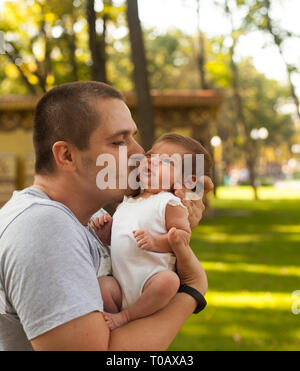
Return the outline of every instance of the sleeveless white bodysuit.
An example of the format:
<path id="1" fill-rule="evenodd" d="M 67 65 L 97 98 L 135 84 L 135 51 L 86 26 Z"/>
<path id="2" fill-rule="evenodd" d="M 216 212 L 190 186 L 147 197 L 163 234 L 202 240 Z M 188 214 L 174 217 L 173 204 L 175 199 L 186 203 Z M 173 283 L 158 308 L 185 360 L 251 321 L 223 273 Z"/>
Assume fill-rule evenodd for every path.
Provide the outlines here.
<path id="1" fill-rule="evenodd" d="M 174 206 L 180 205 L 186 209 L 179 198 L 169 192 L 164 191 L 144 199 L 142 198 L 137 199 L 125 196 L 123 201 L 118 207 L 113 217 L 112 231 L 111 236 L 111 255 L 113 276 L 118 280 L 122 290 L 122 310 L 127 308 L 137 301 L 142 292 L 144 285 L 149 278 L 160 271 L 169 270 L 174 271 L 176 259 L 174 254 L 170 253 L 160 253 L 143 250 L 139 248 L 133 234 L 133 230 L 137 230 L 146 229 L 154 236 L 165 234 L 168 232 L 165 224 L 165 213 L 166 205 L 170 204 Z"/>

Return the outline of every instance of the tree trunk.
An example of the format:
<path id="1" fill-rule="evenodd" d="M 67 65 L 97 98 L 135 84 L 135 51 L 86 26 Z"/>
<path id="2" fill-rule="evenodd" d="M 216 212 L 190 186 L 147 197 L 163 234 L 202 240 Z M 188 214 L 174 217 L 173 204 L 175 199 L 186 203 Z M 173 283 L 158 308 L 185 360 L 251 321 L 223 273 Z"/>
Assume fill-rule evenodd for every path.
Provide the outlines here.
<path id="1" fill-rule="evenodd" d="M 206 61 L 205 54 L 205 40 L 204 35 L 201 31 L 200 22 L 200 0 L 196 0 L 197 4 L 197 40 L 198 46 L 196 52 L 197 56 L 197 60 L 200 77 L 200 88 L 203 89 L 208 89 L 207 79 L 206 78 L 205 65 Z"/>
<path id="2" fill-rule="evenodd" d="M 256 160 L 254 157 L 248 156 L 247 161 L 247 166 L 249 173 L 249 181 L 254 191 L 254 196 L 255 200 L 258 200 L 257 186 L 257 182 L 256 168 Z"/>
<path id="3" fill-rule="evenodd" d="M 249 172 L 250 184 L 253 188 L 255 197 L 256 200 L 258 197 L 257 193 L 256 180 L 256 157 L 257 159 L 256 150 L 256 146 L 252 139 L 251 140 L 250 134 L 248 131 L 246 117 L 245 117 L 243 100 L 242 96 L 240 92 L 240 81 L 238 67 L 234 60 L 235 49 L 237 41 L 234 35 L 234 30 L 232 17 L 230 9 L 227 0 L 225 8 L 227 15 L 231 18 L 232 36 L 232 45 L 229 52 L 230 56 L 231 82 L 235 104 L 236 104 L 238 130 L 244 142 L 244 153 L 247 166 Z"/>
<path id="4" fill-rule="evenodd" d="M 72 75 L 73 81 L 77 81 L 79 79 L 77 62 L 76 57 L 76 35 L 74 31 L 74 25 L 76 20 L 74 15 L 72 11 L 72 14 L 70 15 L 71 19 L 71 28 L 68 33 L 67 37 L 67 41 L 70 54 L 70 63 L 72 67 Z"/>
<path id="5" fill-rule="evenodd" d="M 87 16 L 88 24 L 89 42 L 89 46 L 91 54 L 92 63 L 91 72 L 91 76 L 93 80 L 98 81 L 107 82 L 106 60 L 105 49 L 105 39 L 102 34 L 102 39 L 97 35 L 96 28 L 96 13 L 94 8 L 95 0 L 87 0 Z"/>
<path id="6" fill-rule="evenodd" d="M 230 53 L 231 59 L 232 85 L 235 103 L 236 103 L 237 117 L 238 126 L 240 133 L 244 140 L 244 152 L 246 160 L 247 167 L 249 172 L 249 176 L 250 184 L 253 188 L 256 201 L 258 199 L 257 190 L 256 177 L 257 179 L 256 168 L 256 147 L 249 135 L 247 128 L 246 118 L 244 112 L 243 101 L 242 97 L 240 93 L 239 84 L 240 86 L 238 68 L 233 59 L 234 53 L 235 44 L 234 42 Z"/>
<path id="7" fill-rule="evenodd" d="M 154 138 L 154 116 L 151 98 L 148 78 L 147 65 L 144 45 L 142 31 L 138 14 L 138 7 L 137 0 L 127 0 L 127 18 L 128 22 L 131 46 L 131 53 L 134 66 L 134 74 L 135 88 L 137 99 L 137 117 L 139 126 L 142 145 L 146 151 L 151 148 Z"/>

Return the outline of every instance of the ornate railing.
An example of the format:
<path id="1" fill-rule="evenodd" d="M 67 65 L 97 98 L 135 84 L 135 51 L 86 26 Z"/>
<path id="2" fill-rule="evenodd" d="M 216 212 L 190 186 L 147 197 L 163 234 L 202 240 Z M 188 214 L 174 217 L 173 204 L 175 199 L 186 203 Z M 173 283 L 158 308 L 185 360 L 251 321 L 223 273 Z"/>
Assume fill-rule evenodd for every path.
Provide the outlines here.
<path id="1" fill-rule="evenodd" d="M 210 133 L 210 128 L 211 124 L 215 119 L 223 100 L 223 94 L 212 90 L 194 90 L 192 91 L 152 91 L 151 93 L 155 114 L 155 120 L 156 134 L 159 135 L 168 131 L 181 131 L 199 140 L 205 145 L 209 147 Z M 23 143 L 17 143 L 14 150 L 3 152 L 4 145 L 8 132 L 11 135 L 20 130 L 27 132 L 32 130 L 33 116 L 34 110 L 40 96 L 0 95 L 0 204 L 6 201 L 14 189 L 18 188 L 22 188 L 31 184 L 34 176 L 34 162 L 33 149 L 31 144 L 27 144 L 32 150 L 25 154 L 17 149 L 22 147 Z M 135 93 L 124 93 L 128 106 L 135 118 L 136 101 Z"/>

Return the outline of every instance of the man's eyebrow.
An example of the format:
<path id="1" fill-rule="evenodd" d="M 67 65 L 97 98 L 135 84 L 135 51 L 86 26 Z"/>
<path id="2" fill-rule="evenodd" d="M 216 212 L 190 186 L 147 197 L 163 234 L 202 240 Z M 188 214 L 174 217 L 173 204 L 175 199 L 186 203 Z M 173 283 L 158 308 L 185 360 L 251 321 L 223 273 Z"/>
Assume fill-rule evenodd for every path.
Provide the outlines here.
<path id="1" fill-rule="evenodd" d="M 107 138 L 109 140 L 114 138 L 115 137 L 123 135 L 131 135 L 131 133 L 134 137 L 137 133 L 137 129 L 133 132 L 133 134 L 131 130 L 122 130 L 118 131 L 112 135 Z"/>

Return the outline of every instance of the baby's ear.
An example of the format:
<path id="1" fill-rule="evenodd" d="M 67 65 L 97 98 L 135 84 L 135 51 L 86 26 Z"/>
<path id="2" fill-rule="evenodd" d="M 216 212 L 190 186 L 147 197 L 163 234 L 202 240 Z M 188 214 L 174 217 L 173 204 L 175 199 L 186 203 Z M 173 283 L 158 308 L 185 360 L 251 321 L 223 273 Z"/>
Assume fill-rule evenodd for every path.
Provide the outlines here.
<path id="1" fill-rule="evenodd" d="M 197 180 L 195 175 L 190 175 L 186 176 L 184 180 L 184 184 L 185 188 L 189 189 L 191 190 L 195 188 L 196 184 L 196 180 Z"/>

